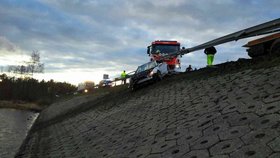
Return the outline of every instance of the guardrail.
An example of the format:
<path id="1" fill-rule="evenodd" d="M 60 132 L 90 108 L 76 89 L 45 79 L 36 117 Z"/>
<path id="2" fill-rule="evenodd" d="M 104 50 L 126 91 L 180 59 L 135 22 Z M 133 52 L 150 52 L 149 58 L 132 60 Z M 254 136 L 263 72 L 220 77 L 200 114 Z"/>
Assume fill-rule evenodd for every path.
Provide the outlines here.
<path id="1" fill-rule="evenodd" d="M 135 74 L 135 71 L 134 71 L 127 73 L 125 78 L 119 77 L 115 78 L 112 82 L 115 86 L 117 81 L 121 81 L 125 79 L 127 80 L 129 78 Z"/>

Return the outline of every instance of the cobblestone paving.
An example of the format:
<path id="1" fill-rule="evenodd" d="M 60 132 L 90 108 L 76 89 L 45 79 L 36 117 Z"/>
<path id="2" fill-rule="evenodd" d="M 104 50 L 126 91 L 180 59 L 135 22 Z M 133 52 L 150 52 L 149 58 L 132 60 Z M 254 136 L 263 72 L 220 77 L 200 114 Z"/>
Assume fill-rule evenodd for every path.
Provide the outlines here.
<path id="1" fill-rule="evenodd" d="M 72 111 L 74 111 L 77 109 L 81 108 L 81 106 L 85 103 L 95 100 L 107 94 L 108 93 L 103 93 L 96 96 L 89 95 L 85 96 L 81 96 L 73 98 L 73 99 L 62 102 L 58 102 L 51 105 L 53 106 L 47 107 L 49 108 L 43 110 L 41 113 L 40 117 L 36 120 L 39 122 L 45 122 L 54 119 L 59 116 L 64 115 Z M 68 106 L 65 106 L 66 105 Z"/>
<path id="2" fill-rule="evenodd" d="M 109 157 L 116 158 L 125 157 L 140 158 L 175 157 L 201 158 L 208 157 L 220 158 L 237 157 L 267 157 L 274 158 L 279 157 L 280 151 L 280 66 L 268 69 L 246 70 L 238 73 L 196 80 L 182 80 L 168 84 L 168 80 L 166 80 L 135 92 L 136 97 L 132 97 L 125 102 L 105 111 L 96 109 L 87 111 L 66 119 L 48 125 L 43 128 L 39 128 L 31 133 L 16 157 Z"/>

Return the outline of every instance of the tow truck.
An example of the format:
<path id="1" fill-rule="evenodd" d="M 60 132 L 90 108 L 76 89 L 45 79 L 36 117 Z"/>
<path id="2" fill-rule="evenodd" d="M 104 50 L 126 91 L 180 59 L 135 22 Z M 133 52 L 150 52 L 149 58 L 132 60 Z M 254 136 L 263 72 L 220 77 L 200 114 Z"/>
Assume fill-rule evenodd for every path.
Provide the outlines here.
<path id="1" fill-rule="evenodd" d="M 173 53 L 180 51 L 180 43 L 176 41 L 157 40 L 157 41 L 152 42 L 150 46 L 147 47 L 147 53 L 150 57 L 150 62 L 144 64 L 138 67 L 134 74 L 130 77 L 129 88 L 131 88 L 131 90 L 136 90 L 138 87 L 151 81 L 160 81 L 165 75 L 173 73 L 180 72 L 181 67 L 180 64 L 180 55 L 169 55 Z"/>
<path id="2" fill-rule="evenodd" d="M 159 40 L 152 42 L 150 46 L 147 47 L 147 53 L 150 57 L 151 62 L 152 61 L 155 61 L 159 63 L 163 62 L 167 64 L 169 73 L 170 72 L 176 72 L 180 71 L 181 67 L 180 62 L 180 55 L 169 55 L 172 54 L 172 53 L 180 51 L 180 43 L 176 41 Z M 163 56 L 166 56 L 164 59 Z"/>
<path id="3" fill-rule="evenodd" d="M 215 46 L 229 42 L 252 37 L 257 36 L 269 34 L 268 36 L 248 42 L 244 47 L 248 47 L 247 51 L 249 56 L 253 58 L 265 55 L 274 54 L 279 54 L 280 48 L 280 18 L 274 20 L 250 27 L 224 36 L 207 42 L 193 47 L 184 49 L 184 48 L 180 49 L 180 44 L 174 40 L 171 45 L 170 41 L 157 41 L 153 42 L 151 46 L 148 47 L 147 53 L 151 56 L 152 59 L 157 61 L 159 60 L 166 59 L 165 62 L 172 61 L 169 65 L 174 65 L 175 59 L 177 59 L 183 55 L 196 51 L 210 47 Z M 175 52 L 168 51 L 159 58 L 155 58 L 154 55 L 157 47 L 163 47 L 169 44 L 174 47 L 177 46 Z M 177 63 L 180 63 L 179 59 Z"/>

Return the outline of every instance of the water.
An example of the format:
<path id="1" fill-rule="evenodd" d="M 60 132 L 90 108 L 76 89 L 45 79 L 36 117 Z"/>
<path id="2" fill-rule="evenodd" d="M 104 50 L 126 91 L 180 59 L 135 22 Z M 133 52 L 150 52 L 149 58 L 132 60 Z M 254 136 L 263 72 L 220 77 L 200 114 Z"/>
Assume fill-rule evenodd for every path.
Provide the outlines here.
<path id="1" fill-rule="evenodd" d="M 3 158 L 9 158 L 14 157 L 16 153 L 20 147 L 28 132 L 38 115 L 38 113 L 27 111 L 12 109 L 0 109 L 0 157 Z"/>

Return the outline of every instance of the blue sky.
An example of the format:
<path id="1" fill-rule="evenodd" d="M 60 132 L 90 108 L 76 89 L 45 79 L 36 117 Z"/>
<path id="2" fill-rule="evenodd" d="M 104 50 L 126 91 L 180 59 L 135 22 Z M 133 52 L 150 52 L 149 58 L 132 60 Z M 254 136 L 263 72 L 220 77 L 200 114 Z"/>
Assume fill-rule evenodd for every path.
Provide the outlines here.
<path id="1" fill-rule="evenodd" d="M 14 0 L 0 0 L 0 66 L 4 66 L 19 63 L 23 60 L 27 59 L 33 50 L 39 50 L 42 62 L 45 63 L 45 74 L 36 76 L 37 78 L 54 79 L 58 81 L 66 81 L 76 84 L 85 80 L 93 80 L 96 82 L 102 78 L 103 73 L 107 73 L 111 76 L 115 76 L 120 74 L 122 70 L 133 71 L 139 65 L 150 60 L 146 54 L 146 48 L 153 40 L 178 40 L 184 47 L 192 47 L 212 39 L 258 24 L 278 18 L 280 14 L 280 0 L 217 0 L 155 0 L 151 1 L 147 0 L 54 0 L 26 0 L 22 1 Z M 245 44 L 249 39 L 233 42 L 222 45 L 216 47 L 218 51 L 216 56 L 215 63 L 219 63 L 240 58 L 248 58 L 246 51 L 241 46 Z M 205 55 L 200 51 L 185 55 L 182 59 L 183 68 L 190 64 L 197 68 L 205 66 L 206 62 Z"/>

